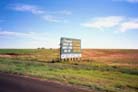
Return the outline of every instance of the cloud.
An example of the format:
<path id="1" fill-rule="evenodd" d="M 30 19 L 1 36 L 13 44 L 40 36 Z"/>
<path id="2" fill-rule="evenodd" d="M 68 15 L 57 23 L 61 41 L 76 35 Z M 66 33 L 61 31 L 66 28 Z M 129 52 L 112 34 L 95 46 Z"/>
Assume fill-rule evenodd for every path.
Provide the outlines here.
<path id="1" fill-rule="evenodd" d="M 92 21 L 81 24 L 86 27 L 92 28 L 96 28 L 100 29 L 109 28 L 113 27 L 119 24 L 123 19 L 123 17 L 119 16 L 110 16 L 106 17 L 103 17 L 93 18 Z"/>
<path id="2" fill-rule="evenodd" d="M 138 21 L 127 21 L 129 22 L 125 22 L 121 24 L 120 23 L 120 28 L 118 29 L 122 32 L 124 32 L 128 30 L 138 30 Z"/>
<path id="3" fill-rule="evenodd" d="M 53 14 L 67 15 L 72 15 L 72 12 L 67 10 L 63 10 L 61 11 L 53 11 L 48 13 Z"/>
<path id="4" fill-rule="evenodd" d="M 65 16 L 73 14 L 72 13 L 72 12 L 67 10 L 57 11 L 48 11 L 43 9 L 39 7 L 34 5 L 20 4 L 12 4 L 14 5 L 10 5 L 10 8 L 13 10 L 23 12 L 28 12 L 34 14 L 32 15 L 36 15 L 45 20 L 49 22 L 64 22 L 64 20 Z"/>
<path id="5" fill-rule="evenodd" d="M 1 42 L 0 41 L 1 45 L 0 47 L 5 48 L 13 48 L 11 47 L 16 48 L 14 47 L 23 48 L 33 48 L 42 47 L 46 47 L 48 43 L 49 39 L 48 38 L 47 33 L 43 32 L 44 33 L 34 32 L 22 32 L 8 31 L 1 29 L 0 32 L 0 38 L 2 41 L 6 41 L 4 42 L 5 43 Z M 9 44 L 10 40 L 13 41 L 11 40 L 16 40 L 15 43 L 10 45 L 10 46 L 6 44 Z"/>
<path id="6" fill-rule="evenodd" d="M 46 38 L 47 34 L 46 33 L 42 33 L 30 32 L 21 32 L 9 31 L 1 29 L 0 30 L 0 37 L 7 38 L 11 38 L 9 39 L 13 38 L 26 39 L 31 40 L 37 42 L 46 42 Z"/>
<path id="7" fill-rule="evenodd" d="M 98 17 L 92 19 L 92 21 L 89 21 L 85 23 L 80 24 L 83 25 L 85 27 L 91 28 L 95 28 L 101 30 L 105 30 L 113 28 L 119 30 L 117 31 L 124 32 L 130 30 L 138 30 L 138 18 L 129 18 L 121 16 L 109 16 L 105 17 L 100 17 L 96 18 Z"/>
<path id="8" fill-rule="evenodd" d="M 45 15 L 44 14 L 43 19 L 50 22 L 57 22 L 55 23 L 60 22 L 60 20 L 53 16 L 49 15 Z"/>
<path id="9" fill-rule="evenodd" d="M 33 34 L 31 33 L 23 33 L 10 31 L 6 31 L 1 29 L 0 32 L 0 36 L 17 36 L 24 37 L 28 37 Z"/>
<path id="10" fill-rule="evenodd" d="M 113 0 L 111 1 L 123 2 L 134 3 L 138 3 L 138 0 Z"/>
<path id="11" fill-rule="evenodd" d="M 25 12 L 25 11 L 30 12 L 33 14 L 41 14 L 45 13 L 45 11 L 37 7 L 38 6 L 24 4 L 15 4 L 10 7 L 13 9 L 13 10 Z"/>
<path id="12" fill-rule="evenodd" d="M 43 19 L 50 22 L 57 23 L 62 22 L 63 23 L 67 23 L 68 21 L 61 17 L 57 17 L 52 15 L 46 15 L 42 16 Z"/>

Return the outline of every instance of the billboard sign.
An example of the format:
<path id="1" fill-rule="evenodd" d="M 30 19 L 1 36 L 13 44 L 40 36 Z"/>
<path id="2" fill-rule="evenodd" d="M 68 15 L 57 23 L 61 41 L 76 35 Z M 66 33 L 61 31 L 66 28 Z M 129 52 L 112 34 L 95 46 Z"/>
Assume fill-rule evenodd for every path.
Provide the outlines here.
<path id="1" fill-rule="evenodd" d="M 60 57 L 61 59 L 74 58 L 81 58 L 81 40 L 79 39 L 65 38 L 61 38 L 60 41 Z"/>

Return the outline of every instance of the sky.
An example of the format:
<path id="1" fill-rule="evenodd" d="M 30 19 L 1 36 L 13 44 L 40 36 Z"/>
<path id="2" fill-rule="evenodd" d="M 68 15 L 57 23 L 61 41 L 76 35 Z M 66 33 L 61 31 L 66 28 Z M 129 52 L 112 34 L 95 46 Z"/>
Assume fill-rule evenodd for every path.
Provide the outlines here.
<path id="1" fill-rule="evenodd" d="M 138 0 L 0 0 L 0 48 L 38 48 L 42 47 L 47 48 L 59 48 L 60 38 L 65 37 L 81 39 L 82 48 L 98 48 L 121 49 L 138 49 Z"/>

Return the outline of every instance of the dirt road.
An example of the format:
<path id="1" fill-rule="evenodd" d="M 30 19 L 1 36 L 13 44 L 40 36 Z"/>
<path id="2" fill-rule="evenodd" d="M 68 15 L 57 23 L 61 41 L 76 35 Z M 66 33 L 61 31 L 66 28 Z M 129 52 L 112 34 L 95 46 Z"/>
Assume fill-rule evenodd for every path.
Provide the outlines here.
<path id="1" fill-rule="evenodd" d="M 59 83 L 48 81 L 41 80 L 28 77 L 25 77 L 17 75 L 13 75 L 4 73 L 0 73 L 0 92 L 88 92 L 90 91 L 85 91 L 85 90 L 70 86 L 64 85 Z"/>

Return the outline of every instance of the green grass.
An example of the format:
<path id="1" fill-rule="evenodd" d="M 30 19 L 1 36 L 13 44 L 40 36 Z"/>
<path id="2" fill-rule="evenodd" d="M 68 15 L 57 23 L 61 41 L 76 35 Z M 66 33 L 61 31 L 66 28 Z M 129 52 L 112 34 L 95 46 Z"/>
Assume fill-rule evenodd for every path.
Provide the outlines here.
<path id="1" fill-rule="evenodd" d="M 32 54 L 36 52 L 38 50 L 34 49 L 0 49 L 0 54 L 12 54 L 16 55 L 21 54 Z"/>
<path id="2" fill-rule="evenodd" d="M 0 55 L 11 55 L 11 58 L 21 60 L 25 60 L 40 61 L 49 62 L 50 61 L 57 60 L 59 57 L 59 50 L 57 49 L 0 49 Z"/>
<path id="3" fill-rule="evenodd" d="M 72 63 L 68 62 L 60 63 L 47 63 L 41 62 L 27 61 L 15 60 L 11 59 L 1 58 L 0 61 L 0 71 L 4 72 L 20 74 L 37 77 L 39 78 L 51 80 L 54 80 L 69 84 L 82 86 L 92 90 L 110 92 L 137 92 L 138 90 L 138 70 L 135 70 L 131 68 L 125 67 L 120 67 L 116 66 L 116 67 L 106 65 L 98 63 Z M 126 72 L 121 72 L 124 71 Z"/>

